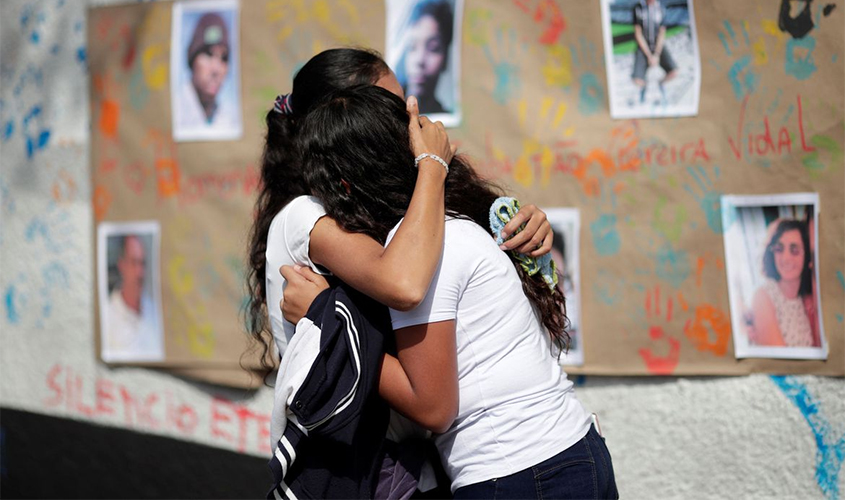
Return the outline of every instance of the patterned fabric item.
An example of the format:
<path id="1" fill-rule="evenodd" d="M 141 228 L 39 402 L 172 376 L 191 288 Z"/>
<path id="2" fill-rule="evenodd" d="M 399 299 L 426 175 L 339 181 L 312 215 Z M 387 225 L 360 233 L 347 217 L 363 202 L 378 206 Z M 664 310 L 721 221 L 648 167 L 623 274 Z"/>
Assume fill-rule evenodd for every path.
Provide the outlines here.
<path id="1" fill-rule="evenodd" d="M 490 229 L 498 245 L 504 244 L 504 240 L 501 236 L 501 232 L 504 227 L 516 214 L 519 210 L 519 202 L 513 197 L 499 197 L 492 203 L 490 210 Z M 521 267 L 532 277 L 539 272 L 552 291 L 558 283 L 558 277 L 555 264 L 549 253 L 537 258 L 520 253 L 512 251 Z M 514 234 L 519 233 L 524 228 L 523 224 Z"/>
<path id="2" fill-rule="evenodd" d="M 791 299 L 784 296 L 777 283 L 772 280 L 765 280 L 764 289 L 774 304 L 777 322 L 786 345 L 790 347 L 810 347 L 813 343 L 812 329 L 804 307 L 803 300 L 800 296 Z"/>

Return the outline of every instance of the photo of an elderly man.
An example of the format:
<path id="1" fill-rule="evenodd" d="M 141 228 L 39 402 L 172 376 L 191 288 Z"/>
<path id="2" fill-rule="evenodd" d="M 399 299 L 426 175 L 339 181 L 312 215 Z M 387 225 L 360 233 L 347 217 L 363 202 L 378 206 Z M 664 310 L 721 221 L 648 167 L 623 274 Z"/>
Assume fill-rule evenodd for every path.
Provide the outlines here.
<path id="1" fill-rule="evenodd" d="M 101 325 L 101 358 L 107 362 L 141 362 L 162 361 L 164 357 L 164 344 L 160 310 L 158 263 L 158 225 L 150 222 L 132 223 L 101 223 L 98 229 L 98 264 Z"/>
<path id="2" fill-rule="evenodd" d="M 173 123 L 173 138 L 178 141 L 207 140 L 228 140 L 240 138 L 241 132 L 241 112 L 239 90 L 239 75 L 237 61 L 237 3 L 229 1 L 217 2 L 179 3 L 174 4 L 173 17 L 173 34 L 171 52 Z"/>

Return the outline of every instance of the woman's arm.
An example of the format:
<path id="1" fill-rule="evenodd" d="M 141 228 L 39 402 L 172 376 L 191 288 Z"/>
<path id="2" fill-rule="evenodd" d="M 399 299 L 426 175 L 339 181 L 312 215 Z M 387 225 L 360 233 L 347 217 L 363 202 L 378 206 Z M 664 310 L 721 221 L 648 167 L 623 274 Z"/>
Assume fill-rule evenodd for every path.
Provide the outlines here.
<path id="1" fill-rule="evenodd" d="M 311 232 L 309 253 L 312 261 L 325 267 L 349 285 L 382 303 L 397 310 L 409 310 L 417 306 L 425 295 L 440 258 L 443 246 L 445 211 L 444 185 L 447 172 L 439 162 L 426 158 L 419 163 L 419 172 L 414 192 L 403 222 L 387 248 L 365 235 L 346 232 L 330 217 L 321 218 Z M 454 152 L 441 123 L 432 123 L 425 117 L 419 117 L 416 99 L 408 98 L 408 110 L 411 118 L 409 127 L 413 150 L 416 155 L 426 152 L 436 154 L 449 163 Z"/>
<path id="2" fill-rule="evenodd" d="M 443 432 L 450 427 L 458 411 L 458 393 L 455 320 L 406 327 L 396 331 L 398 357 L 384 355 L 380 372 L 379 394 L 395 409 L 423 427 L 438 433 Z M 280 271 L 287 281 L 284 299 L 280 305 L 287 320 L 296 323 L 304 316 L 316 296 L 329 286 L 326 279 L 307 268 L 296 266 L 282 266 Z"/>
<path id="3" fill-rule="evenodd" d="M 411 326 L 396 331 L 398 357 L 384 355 L 379 384 L 379 393 L 393 408 L 421 426 L 436 433 L 445 432 L 452 424 L 458 412 L 459 398 L 455 328 L 455 320 Z"/>
<path id="4" fill-rule="evenodd" d="M 774 304 L 763 289 L 758 289 L 753 299 L 752 306 L 754 322 L 754 330 L 757 343 L 764 346 L 785 346 L 782 334 L 778 324 Z"/>

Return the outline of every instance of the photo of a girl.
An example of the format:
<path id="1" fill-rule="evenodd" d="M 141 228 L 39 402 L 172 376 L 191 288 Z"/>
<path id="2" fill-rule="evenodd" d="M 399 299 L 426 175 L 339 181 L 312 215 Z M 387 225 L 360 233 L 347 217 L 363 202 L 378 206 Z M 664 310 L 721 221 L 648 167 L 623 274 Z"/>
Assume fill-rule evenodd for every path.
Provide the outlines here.
<path id="1" fill-rule="evenodd" d="M 725 232 L 725 247 L 735 345 L 737 357 L 763 357 L 809 359 L 826 359 L 827 347 L 822 326 L 818 288 L 817 224 L 818 198 L 814 193 L 770 196 L 725 196 L 722 201 L 723 225 L 728 228 Z"/>
<path id="2" fill-rule="evenodd" d="M 441 120 L 448 128 L 460 124 L 459 59 L 459 48 L 462 0 L 425 0 L 419 1 L 387 0 L 387 59 L 406 95 L 418 97 L 420 113 L 428 116 L 433 120 Z"/>

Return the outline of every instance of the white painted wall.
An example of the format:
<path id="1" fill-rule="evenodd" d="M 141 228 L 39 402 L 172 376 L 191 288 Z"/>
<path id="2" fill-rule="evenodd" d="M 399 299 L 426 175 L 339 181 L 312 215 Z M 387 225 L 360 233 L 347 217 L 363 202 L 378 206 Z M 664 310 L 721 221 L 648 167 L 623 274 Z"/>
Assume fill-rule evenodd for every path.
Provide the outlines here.
<path id="1" fill-rule="evenodd" d="M 0 5 L 0 291 L 0 406 L 128 428 L 265 456 L 267 438 L 262 433 L 273 402 L 269 389 L 247 393 L 194 383 L 150 369 L 111 369 L 95 361 L 93 338 L 93 295 L 91 191 L 88 152 L 89 125 L 88 77 L 84 60 L 86 1 L 3 1 Z M 577 391 L 589 409 L 598 413 L 613 457 L 620 493 L 627 498 L 836 498 L 845 488 L 845 477 L 839 474 L 845 453 L 845 384 L 843 380 L 808 376 L 779 378 L 756 376 L 731 378 L 587 378 Z M 27 153 L 27 140 L 50 131 L 44 147 Z M 38 106 L 41 115 L 25 119 Z"/>

